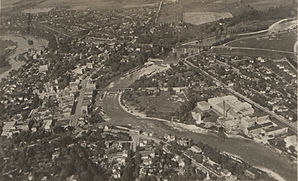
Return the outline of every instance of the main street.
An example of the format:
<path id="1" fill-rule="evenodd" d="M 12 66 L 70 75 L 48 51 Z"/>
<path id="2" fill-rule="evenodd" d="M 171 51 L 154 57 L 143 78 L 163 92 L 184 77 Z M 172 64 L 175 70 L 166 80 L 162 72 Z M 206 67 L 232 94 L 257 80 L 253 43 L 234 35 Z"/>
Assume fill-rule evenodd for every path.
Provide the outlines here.
<path id="1" fill-rule="evenodd" d="M 84 98 L 85 93 L 86 89 L 86 87 L 89 77 L 86 77 L 83 81 L 82 79 L 81 86 L 82 86 L 80 92 L 79 97 L 77 99 L 77 103 L 74 115 L 71 118 L 70 126 L 71 124 L 73 127 L 77 127 L 78 119 L 80 118 L 81 114 L 81 109 Z"/>
<path id="2" fill-rule="evenodd" d="M 147 132 L 153 132 L 160 136 L 167 134 L 175 135 L 179 137 L 189 138 L 194 140 L 194 142 L 200 141 L 213 147 L 217 148 L 219 150 L 228 152 L 233 154 L 238 155 L 244 159 L 248 163 L 256 166 L 263 167 L 267 168 L 277 173 L 281 176 L 286 180 L 291 181 L 297 181 L 296 172 L 296 164 L 289 161 L 287 157 L 283 156 L 276 152 L 261 144 L 248 140 L 237 138 L 222 138 L 217 136 L 213 134 L 205 134 L 195 133 L 191 131 L 187 130 L 176 129 L 170 124 L 166 122 L 162 122 L 158 120 L 150 119 L 146 119 L 135 116 L 123 110 L 118 101 L 119 95 L 117 91 L 111 92 L 106 95 L 103 100 L 103 108 L 106 113 L 111 119 L 104 124 L 115 125 L 130 125 L 134 128 L 143 130 Z M 114 84 L 113 90 L 117 90 L 117 88 L 123 88 L 125 85 L 127 88 L 136 77 L 132 75 L 126 78 L 120 79 Z"/>

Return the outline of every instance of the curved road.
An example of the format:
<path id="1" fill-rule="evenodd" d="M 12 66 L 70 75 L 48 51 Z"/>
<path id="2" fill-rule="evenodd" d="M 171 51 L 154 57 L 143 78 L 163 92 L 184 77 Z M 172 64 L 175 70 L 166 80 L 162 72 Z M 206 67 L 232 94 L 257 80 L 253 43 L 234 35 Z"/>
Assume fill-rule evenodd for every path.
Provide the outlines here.
<path id="1" fill-rule="evenodd" d="M 103 101 L 103 108 L 107 115 L 112 119 L 105 124 L 118 125 L 127 125 L 129 124 L 133 127 L 149 132 L 153 132 L 160 136 L 166 134 L 164 133 L 175 135 L 179 137 L 184 137 L 193 139 L 195 142 L 200 141 L 218 149 L 224 151 L 237 155 L 241 157 L 247 162 L 253 165 L 267 168 L 277 173 L 287 181 L 297 181 L 296 167 L 297 168 L 295 163 L 291 163 L 286 157 L 279 154 L 273 151 L 261 144 L 256 143 L 252 141 L 243 139 L 235 138 L 228 138 L 224 139 L 217 136 L 213 134 L 204 134 L 196 133 L 186 130 L 179 130 L 174 128 L 168 123 L 150 119 L 145 119 L 132 115 L 128 113 L 119 105 L 118 98 L 119 94 L 116 92 L 107 93 Z M 121 82 L 121 87 L 118 88 L 123 88 L 123 85 L 129 86 L 132 81 L 130 78 L 118 80 Z M 120 84 L 115 84 L 114 90 L 116 90 Z"/>

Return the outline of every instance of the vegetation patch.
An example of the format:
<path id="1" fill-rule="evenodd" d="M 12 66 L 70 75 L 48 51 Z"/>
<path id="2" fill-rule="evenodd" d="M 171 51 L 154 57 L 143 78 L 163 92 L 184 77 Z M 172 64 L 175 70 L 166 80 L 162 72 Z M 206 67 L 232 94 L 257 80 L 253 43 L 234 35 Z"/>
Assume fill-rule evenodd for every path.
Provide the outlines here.
<path id="1" fill-rule="evenodd" d="M 294 45 L 296 41 L 296 32 L 292 31 L 288 32 L 285 32 L 274 35 L 269 35 L 258 37 L 254 37 L 233 41 L 227 44 L 228 45 L 234 47 L 245 47 L 254 48 L 267 49 L 284 51 L 293 52 L 294 50 Z"/>

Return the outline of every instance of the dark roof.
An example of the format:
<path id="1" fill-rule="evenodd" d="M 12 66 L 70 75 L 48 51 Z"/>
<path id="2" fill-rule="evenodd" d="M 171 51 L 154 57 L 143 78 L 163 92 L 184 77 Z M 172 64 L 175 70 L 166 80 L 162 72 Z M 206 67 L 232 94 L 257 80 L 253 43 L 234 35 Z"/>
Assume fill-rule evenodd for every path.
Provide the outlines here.
<path id="1" fill-rule="evenodd" d="M 249 128 L 248 127 L 248 131 L 250 131 L 265 127 L 270 126 L 274 125 L 273 124 L 272 122 L 267 122 L 263 124 L 260 124 L 262 125 L 257 124 Z"/>

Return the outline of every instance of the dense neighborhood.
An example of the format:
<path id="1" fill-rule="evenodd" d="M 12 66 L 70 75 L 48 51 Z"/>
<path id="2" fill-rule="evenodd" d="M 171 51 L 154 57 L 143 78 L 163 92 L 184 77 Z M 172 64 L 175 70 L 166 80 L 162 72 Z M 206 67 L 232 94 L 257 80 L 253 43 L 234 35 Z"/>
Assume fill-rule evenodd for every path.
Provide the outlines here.
<path id="1" fill-rule="evenodd" d="M 167 181 L 186 180 L 281 180 L 272 173 L 279 171 L 266 169 L 266 165 L 255 165 L 257 159 L 246 158 L 247 145 L 256 150 L 260 149 L 265 150 L 292 165 L 297 162 L 297 70 L 292 56 L 273 57 L 267 56 L 239 55 L 217 52 L 224 47 L 232 51 L 228 42 L 247 37 L 238 34 L 256 29 L 251 27 L 241 30 L 236 27 L 242 18 L 243 22 L 254 20 L 259 12 L 251 7 L 251 11 L 243 13 L 250 15 L 247 19 L 242 15 L 221 19 L 200 25 L 195 25 L 180 21 L 175 23 L 163 22 L 171 12 L 168 8 L 177 6 L 179 1 L 158 1 L 156 5 L 134 8 L 96 10 L 92 9 L 74 10 L 64 7 L 49 8 L 45 12 L 31 13 L 20 11 L 4 15 L 1 21 L 0 33 L 21 36 L 27 44 L 23 48 L 17 42 L 8 42 L 0 63 L 8 63 L 10 59 L 21 64 L 20 68 L 11 69 L 0 82 L 0 180 L 39 180 L 46 181 L 65 180 L 70 181 L 91 180 L 145 180 Z M 227 151 L 226 143 L 231 145 L 233 141 L 244 143 L 240 145 L 239 153 Z M 264 19 L 269 18 L 270 13 L 280 12 L 281 7 L 264 12 Z M 37 47 L 36 40 L 41 39 L 47 42 L 47 46 Z M 218 147 L 209 144 L 208 137 L 218 141 Z M 292 25 L 281 32 L 290 32 L 297 27 Z M 273 18 L 285 18 L 280 13 Z M 22 53 L 17 54 L 16 48 L 23 49 Z M 229 33 L 233 36 L 223 36 Z"/>

